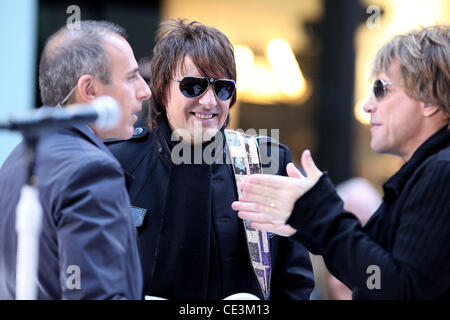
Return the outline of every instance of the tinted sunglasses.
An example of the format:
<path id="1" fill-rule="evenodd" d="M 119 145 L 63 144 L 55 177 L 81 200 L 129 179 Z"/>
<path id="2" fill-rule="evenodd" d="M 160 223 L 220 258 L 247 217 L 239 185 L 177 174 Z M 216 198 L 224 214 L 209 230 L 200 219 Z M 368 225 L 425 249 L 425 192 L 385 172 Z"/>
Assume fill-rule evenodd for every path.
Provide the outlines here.
<path id="1" fill-rule="evenodd" d="M 382 98 L 386 95 L 387 91 L 387 86 L 393 85 L 397 85 L 394 83 L 385 81 L 381 79 L 379 79 L 375 81 L 373 87 L 373 93 L 374 97 L 378 100 Z"/>
<path id="2" fill-rule="evenodd" d="M 195 98 L 200 96 L 204 94 L 207 90 L 210 84 L 212 84 L 214 93 L 217 98 L 222 101 L 226 101 L 232 97 L 235 91 L 236 86 L 234 81 L 230 79 L 218 79 L 210 77 L 204 77 L 185 76 L 181 80 L 171 79 L 179 83 L 179 89 L 183 95 L 189 98 Z"/>

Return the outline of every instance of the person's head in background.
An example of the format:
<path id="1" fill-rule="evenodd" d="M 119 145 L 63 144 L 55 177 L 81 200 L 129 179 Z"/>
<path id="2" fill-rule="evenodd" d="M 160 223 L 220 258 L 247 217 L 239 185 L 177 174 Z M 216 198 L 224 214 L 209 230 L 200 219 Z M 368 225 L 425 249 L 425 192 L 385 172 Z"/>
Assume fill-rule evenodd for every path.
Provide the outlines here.
<path id="1" fill-rule="evenodd" d="M 376 189 L 368 180 L 361 178 L 353 178 L 343 182 L 336 187 L 337 192 L 343 201 L 345 210 L 352 213 L 357 216 L 363 226 L 368 221 L 370 217 L 376 210 L 382 201 L 381 194 Z M 326 299 L 335 300 L 352 300 L 352 291 L 347 286 L 337 279 L 326 270 L 325 281 L 325 293 Z"/>
<path id="2" fill-rule="evenodd" d="M 336 190 L 338 194 L 344 203 L 344 209 L 352 213 L 357 216 L 363 226 L 368 221 L 371 216 L 377 209 L 381 203 L 382 199 L 380 192 L 366 179 L 358 177 L 347 180 L 337 185 Z"/>
<path id="3" fill-rule="evenodd" d="M 442 25 L 422 28 L 414 30 L 402 35 L 397 35 L 380 49 L 375 59 L 372 71 L 372 77 L 375 81 L 372 95 L 365 104 L 364 110 L 371 114 L 371 148 L 376 152 L 393 154 L 401 157 L 404 161 L 408 161 L 416 149 L 433 134 L 445 126 L 449 126 L 450 106 L 450 26 Z"/>
<path id="4" fill-rule="evenodd" d="M 236 67 L 233 46 L 225 35 L 217 29 L 195 21 L 191 22 L 181 19 L 177 19 L 161 23 L 157 33 L 151 66 L 151 90 L 153 94 L 150 104 L 150 112 L 149 127 L 156 127 L 161 119 L 166 118 L 171 130 L 177 130 L 183 138 L 187 138 L 192 143 L 196 141 L 209 141 L 221 128 L 229 123 L 229 109 L 236 101 L 235 83 L 236 79 Z"/>
<path id="5" fill-rule="evenodd" d="M 115 128 L 108 130 L 92 127 L 97 136 L 102 140 L 112 138 L 127 139 L 132 136 L 134 124 L 137 118 L 135 114 L 141 110 L 142 102 L 150 97 L 150 91 L 148 86 L 139 74 L 138 67 L 133 51 L 126 39 L 125 30 L 119 26 L 110 22 L 102 21 L 81 21 L 80 28 L 64 26 L 51 36 L 47 42 L 40 60 L 39 73 L 39 84 L 42 102 L 46 105 L 61 107 L 68 104 L 79 104 L 88 103 L 97 98 L 106 95 L 115 98 L 121 107 L 121 119 Z"/>

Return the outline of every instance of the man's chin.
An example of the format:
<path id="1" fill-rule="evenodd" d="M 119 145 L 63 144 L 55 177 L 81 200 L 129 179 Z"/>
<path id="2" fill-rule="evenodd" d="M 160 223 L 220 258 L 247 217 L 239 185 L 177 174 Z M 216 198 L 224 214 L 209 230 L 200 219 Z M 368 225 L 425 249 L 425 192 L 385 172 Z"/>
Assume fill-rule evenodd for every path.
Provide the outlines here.
<path id="1" fill-rule="evenodd" d="M 132 128 L 128 128 L 122 132 L 118 133 L 116 139 L 121 140 L 126 140 L 130 139 L 133 135 L 134 131 L 134 127 L 130 127 Z"/>
<path id="2" fill-rule="evenodd" d="M 201 144 L 210 141 L 216 135 L 219 130 L 217 127 L 211 128 L 207 128 L 205 129 L 201 127 L 188 128 L 177 129 L 172 132 L 172 138 L 171 136 L 172 141 L 181 141 L 181 139 L 184 143 L 191 144 Z"/>
<path id="3" fill-rule="evenodd" d="M 386 146 L 378 144 L 375 142 L 371 142 L 370 146 L 373 151 L 379 154 L 385 154 L 389 153 L 389 152 L 386 147 Z"/>
<path id="4" fill-rule="evenodd" d="M 209 128 L 211 129 L 206 129 L 204 133 L 203 134 L 202 138 L 203 142 L 207 142 L 212 140 L 214 136 L 218 133 L 219 129 L 215 128 Z"/>
<path id="5" fill-rule="evenodd" d="M 191 136 L 190 139 L 190 143 L 194 145 L 196 145 L 203 144 L 203 143 L 211 141 L 211 140 L 214 136 L 215 135 L 211 135 L 207 134 L 209 135 L 199 136 Z"/>
<path id="6" fill-rule="evenodd" d="M 200 131 L 196 130 L 190 132 L 190 135 L 187 141 L 188 141 L 192 144 L 200 144 L 211 141 L 212 138 L 216 135 L 219 130 L 216 128 L 208 128 Z"/>

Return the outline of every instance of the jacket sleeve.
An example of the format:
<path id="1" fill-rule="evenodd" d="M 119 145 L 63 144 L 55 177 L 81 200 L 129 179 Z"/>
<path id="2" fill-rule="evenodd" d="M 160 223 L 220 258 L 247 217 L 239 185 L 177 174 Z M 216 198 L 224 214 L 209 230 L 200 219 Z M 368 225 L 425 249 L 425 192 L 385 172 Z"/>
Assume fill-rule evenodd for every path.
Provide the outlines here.
<path id="1" fill-rule="evenodd" d="M 309 300 L 312 291 L 314 287 L 314 280 L 311 262 L 308 252 L 302 244 L 291 238 L 276 236 L 278 239 L 278 249 L 272 277 L 271 299 L 280 300 L 286 299 L 293 300 Z"/>
<path id="2" fill-rule="evenodd" d="M 275 237 L 277 249 L 272 278 L 271 298 L 276 299 L 309 300 L 312 291 L 314 287 L 314 280 L 311 262 L 309 254 L 305 247 L 299 242 L 293 240 L 295 239 L 278 236 Z M 266 161 L 271 164 L 269 169 L 278 171 L 277 174 L 287 176 L 286 169 L 286 165 L 292 161 L 290 151 L 286 146 L 279 144 L 274 140 L 269 140 L 268 150 L 275 150 L 276 147 L 278 153 L 273 153 L 269 151 L 266 153 L 272 161 Z M 263 146 L 262 152 L 265 153 Z M 265 174 L 268 171 L 264 170 Z"/>
<path id="3" fill-rule="evenodd" d="M 388 251 L 370 237 L 361 226 L 358 219 L 352 214 L 343 210 L 343 204 L 326 173 L 321 177 L 317 184 L 295 203 L 293 212 L 287 223 L 299 230 L 293 237 L 302 242 L 311 252 L 322 255 L 331 272 L 338 278 L 354 290 L 354 295 L 362 299 L 433 299 L 442 296 L 449 287 L 450 260 L 448 241 L 450 234 L 450 216 L 448 212 L 448 200 L 450 196 L 450 180 L 447 163 L 441 162 L 426 170 L 424 174 L 411 190 L 411 195 L 402 209 L 401 216 L 392 250 Z M 378 284 L 375 277 L 377 272 L 380 277 Z"/>
<path id="4" fill-rule="evenodd" d="M 119 165 L 110 161 L 105 163 L 105 158 L 97 161 L 86 161 L 78 167 L 78 171 L 69 178 L 65 190 L 61 190 L 62 195 L 59 206 L 55 211 L 55 221 L 57 229 L 58 249 L 60 265 L 60 283 L 62 299 L 140 299 L 142 284 L 140 266 L 137 257 L 137 250 L 134 231 L 132 226 L 129 202 L 124 183 L 124 177 Z"/>

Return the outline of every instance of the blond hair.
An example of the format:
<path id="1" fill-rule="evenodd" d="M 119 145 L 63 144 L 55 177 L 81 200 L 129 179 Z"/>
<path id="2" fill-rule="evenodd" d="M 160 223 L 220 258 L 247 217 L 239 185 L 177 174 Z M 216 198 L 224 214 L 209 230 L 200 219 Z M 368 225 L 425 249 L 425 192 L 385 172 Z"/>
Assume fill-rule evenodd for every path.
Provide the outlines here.
<path id="1" fill-rule="evenodd" d="M 448 115 L 450 115 L 450 26 L 446 25 L 434 25 L 436 26 L 424 27 L 394 37 L 378 51 L 373 66 L 371 76 L 374 79 L 379 72 L 387 73 L 393 62 L 398 61 L 400 65 L 400 84 L 408 95 L 414 99 L 429 104 L 436 105 Z"/>

